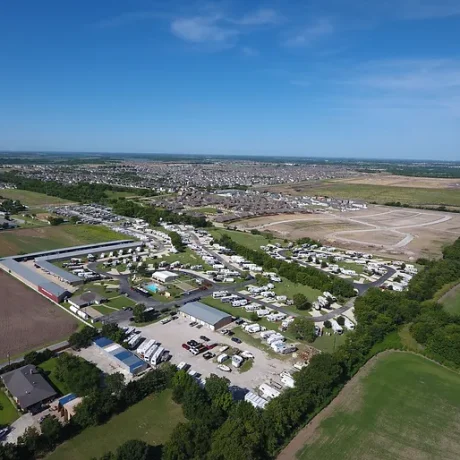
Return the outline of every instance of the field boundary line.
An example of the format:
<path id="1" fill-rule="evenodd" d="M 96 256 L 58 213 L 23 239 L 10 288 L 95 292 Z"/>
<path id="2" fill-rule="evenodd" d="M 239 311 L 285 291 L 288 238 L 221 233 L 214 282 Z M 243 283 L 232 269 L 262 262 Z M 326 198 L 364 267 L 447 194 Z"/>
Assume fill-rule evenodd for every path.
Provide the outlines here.
<path id="1" fill-rule="evenodd" d="M 294 437 L 283 448 L 276 457 L 276 460 L 289 460 L 296 459 L 299 452 L 307 445 L 304 439 L 309 431 L 316 429 L 332 410 L 331 408 L 334 403 L 347 386 L 354 385 L 356 381 L 362 378 L 364 373 L 375 365 L 376 361 L 381 357 L 395 353 L 404 353 L 418 356 L 458 375 L 460 372 L 437 361 L 424 355 L 411 350 L 393 349 L 388 349 L 380 352 L 371 357 L 352 377 L 329 402 L 326 406 L 321 409 L 308 423 L 298 430 Z"/>
<path id="2" fill-rule="evenodd" d="M 63 306 L 41 293 L 35 289 L 34 289 L 29 285 L 24 283 L 21 278 L 17 277 L 13 272 L 10 273 L 3 268 L 3 266 L 0 266 L 1 270 L 8 275 L 12 276 L 24 285 L 31 289 L 35 292 L 43 297 L 63 310 L 88 326 L 89 326 L 93 328 L 95 327 L 90 323 L 89 323 Z"/>

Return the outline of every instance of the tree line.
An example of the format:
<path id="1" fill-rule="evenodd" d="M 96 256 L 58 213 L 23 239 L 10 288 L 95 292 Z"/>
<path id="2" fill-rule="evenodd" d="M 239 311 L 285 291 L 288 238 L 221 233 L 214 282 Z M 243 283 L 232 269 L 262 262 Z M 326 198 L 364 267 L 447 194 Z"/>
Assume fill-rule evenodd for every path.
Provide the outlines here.
<path id="1" fill-rule="evenodd" d="M 114 191 L 127 192 L 131 192 L 137 195 L 145 195 L 150 196 L 156 194 L 148 189 L 134 189 L 126 187 L 113 186 L 109 184 L 102 184 L 83 182 L 76 184 L 65 184 L 55 181 L 45 181 L 21 176 L 13 172 L 7 172 L 0 175 L 0 182 L 13 184 L 19 189 L 35 192 L 57 197 L 71 201 L 86 203 L 108 203 L 109 198 L 106 192 Z"/>
<path id="2" fill-rule="evenodd" d="M 234 241 L 229 235 L 223 235 L 218 243 L 232 250 L 253 263 L 263 267 L 267 271 L 271 271 L 276 270 L 279 275 L 286 278 L 292 282 L 310 286 L 312 288 L 333 293 L 335 296 L 350 297 L 354 295 L 353 285 L 349 281 L 333 276 L 313 267 L 306 267 L 293 263 L 289 263 L 283 260 L 274 259 L 274 258 L 262 251 L 251 249 Z"/>
<path id="3" fill-rule="evenodd" d="M 128 217 L 135 218 L 140 218 L 152 225 L 157 225 L 163 222 L 169 222 L 173 224 L 181 224 L 192 225 L 196 227 L 207 227 L 212 225 L 203 217 L 196 217 L 185 214 L 179 214 L 163 208 L 148 206 L 143 206 L 130 200 L 118 199 L 113 205 L 113 211 L 118 214 Z"/>

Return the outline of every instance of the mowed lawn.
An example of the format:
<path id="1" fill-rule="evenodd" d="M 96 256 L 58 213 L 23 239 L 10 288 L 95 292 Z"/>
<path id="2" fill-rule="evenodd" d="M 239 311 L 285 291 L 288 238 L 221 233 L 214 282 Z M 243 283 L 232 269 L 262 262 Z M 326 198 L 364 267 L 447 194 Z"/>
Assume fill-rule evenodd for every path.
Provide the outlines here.
<path id="1" fill-rule="evenodd" d="M 322 458 L 330 460 L 365 459 L 393 460 L 418 459 L 460 459 L 460 425 L 458 416 L 460 409 L 460 375 L 414 354 L 393 352 L 378 357 L 372 368 L 360 372 L 355 380 L 351 382 L 319 417 L 327 415 L 316 428 L 302 432 L 305 437 L 306 445 L 296 456 L 301 460 L 316 460 Z"/>
<path id="2" fill-rule="evenodd" d="M 214 238 L 218 239 L 224 235 L 227 235 L 233 239 L 237 243 L 245 246 L 253 250 L 260 250 L 260 246 L 264 246 L 268 244 L 282 243 L 282 240 L 274 238 L 270 239 L 262 235 L 254 235 L 248 232 L 243 232 L 235 231 L 224 229 L 210 229 L 209 232 Z"/>
<path id="3" fill-rule="evenodd" d="M 86 460 L 92 458 L 98 458 L 108 451 L 114 451 L 120 445 L 129 440 L 135 439 L 142 440 L 152 445 L 160 445 L 166 442 L 175 426 L 180 422 L 185 421 L 181 406 L 174 403 L 171 398 L 171 391 L 167 390 L 159 394 L 151 396 L 136 404 L 120 414 L 113 417 L 104 425 L 88 428 L 74 438 L 64 443 L 48 456 L 46 460 Z"/>
<path id="4" fill-rule="evenodd" d="M 65 383 L 57 379 L 56 374 L 57 358 L 52 358 L 40 364 L 38 367 L 43 370 L 46 375 L 48 379 L 62 395 L 67 395 L 70 391 Z"/>
<path id="5" fill-rule="evenodd" d="M 451 314 L 460 315 L 460 283 L 452 289 L 442 298 L 442 304 L 445 310 Z"/>
<path id="6" fill-rule="evenodd" d="M 317 186 L 293 187 L 301 189 L 301 193 L 307 195 L 314 195 L 325 196 L 348 199 L 360 199 L 381 204 L 389 202 L 401 202 L 402 204 L 419 205 L 433 205 L 460 206 L 460 193 L 455 189 L 403 187 L 367 184 L 349 184 L 342 182 L 329 181 Z"/>
<path id="7" fill-rule="evenodd" d="M 36 252 L 60 248 L 62 247 L 96 243 L 114 240 L 121 240 L 130 239 L 123 235 L 102 226 L 80 225 L 62 225 L 60 226 L 51 226 L 36 228 L 28 228 L 4 231 L 0 232 L 0 257 L 15 255 L 22 253 Z"/>
<path id="8" fill-rule="evenodd" d="M 19 418 L 19 413 L 16 408 L 7 396 L 4 391 L 0 391 L 0 428 L 10 424 Z"/>
<path id="9" fill-rule="evenodd" d="M 0 189 L 0 196 L 2 197 L 21 201 L 21 203 L 29 207 L 38 207 L 42 206 L 55 204 L 57 205 L 70 203 L 70 201 L 60 198 L 53 196 L 49 196 L 45 194 L 35 192 L 16 189 Z"/>

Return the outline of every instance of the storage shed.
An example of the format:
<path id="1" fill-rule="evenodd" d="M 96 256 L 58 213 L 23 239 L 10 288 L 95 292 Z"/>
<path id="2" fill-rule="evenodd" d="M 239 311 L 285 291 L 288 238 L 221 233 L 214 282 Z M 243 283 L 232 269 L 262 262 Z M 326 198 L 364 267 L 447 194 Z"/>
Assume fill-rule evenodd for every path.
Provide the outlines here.
<path id="1" fill-rule="evenodd" d="M 131 374 L 135 375 L 143 371 L 148 367 L 147 363 L 142 360 L 132 353 L 116 343 L 104 337 L 95 340 L 94 344 L 103 350 L 107 354 L 108 358 L 115 362 L 120 367 Z"/>
<path id="2" fill-rule="evenodd" d="M 196 321 L 212 330 L 216 330 L 229 324 L 232 322 L 232 318 L 229 314 L 216 309 L 201 302 L 188 302 L 179 310 L 181 314 L 192 321 Z"/>

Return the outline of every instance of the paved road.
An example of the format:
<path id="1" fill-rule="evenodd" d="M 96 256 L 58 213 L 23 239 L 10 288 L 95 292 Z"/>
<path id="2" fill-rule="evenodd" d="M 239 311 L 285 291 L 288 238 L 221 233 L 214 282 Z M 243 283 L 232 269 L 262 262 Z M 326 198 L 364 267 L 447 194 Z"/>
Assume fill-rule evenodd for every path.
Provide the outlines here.
<path id="1" fill-rule="evenodd" d="M 36 351 L 38 352 L 42 352 L 48 349 L 52 351 L 55 351 L 67 348 L 69 345 L 68 341 L 63 341 L 49 346 L 39 350 Z M 10 363 L 18 363 L 22 361 L 23 360 L 23 356 L 19 357 L 11 360 Z M 0 364 L 0 369 L 1 369 L 7 365 L 8 365 L 8 361 Z"/>
<path id="2" fill-rule="evenodd" d="M 382 276 L 377 280 L 373 282 L 367 283 L 359 283 L 352 280 L 353 287 L 358 290 L 358 295 L 362 295 L 369 289 L 372 287 L 379 287 L 393 275 L 397 271 L 392 268 L 388 266 L 384 265 L 383 267 L 387 270 L 387 273 Z M 310 267 L 310 265 L 298 260 L 294 262 L 302 266 L 306 267 Z M 284 254 L 288 251 L 279 249 L 278 254 L 284 257 L 286 257 Z M 320 270 L 327 274 L 331 274 L 330 273 L 318 267 L 314 267 Z"/>

